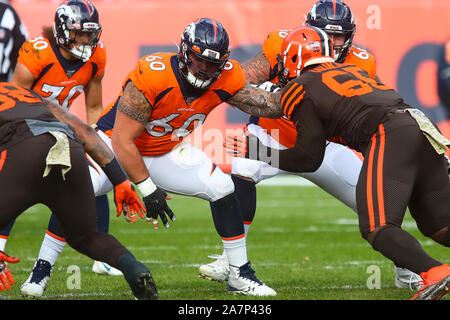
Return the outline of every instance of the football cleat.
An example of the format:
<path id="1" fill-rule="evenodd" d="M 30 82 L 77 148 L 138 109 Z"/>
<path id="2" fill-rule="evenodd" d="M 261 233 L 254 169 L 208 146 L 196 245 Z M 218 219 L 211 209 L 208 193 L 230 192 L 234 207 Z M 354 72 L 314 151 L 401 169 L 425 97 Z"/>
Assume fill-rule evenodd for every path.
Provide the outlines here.
<path id="1" fill-rule="evenodd" d="M 103 274 L 113 276 L 122 276 L 123 274 L 121 271 L 103 262 L 98 261 L 94 261 L 94 263 L 92 267 L 92 271 L 95 273 L 99 274 Z"/>
<path id="2" fill-rule="evenodd" d="M 420 274 L 423 280 L 423 287 L 410 300 L 437 300 L 445 295 L 450 292 L 450 267 L 445 264 L 435 267 L 434 267 L 427 271 Z"/>
<path id="3" fill-rule="evenodd" d="M 27 280 L 23 283 L 20 289 L 22 295 L 31 297 L 40 298 L 45 290 L 49 282 L 52 268 L 51 263 L 45 260 L 38 259 L 35 264 L 31 273 Z"/>
<path id="4" fill-rule="evenodd" d="M 413 291 L 416 291 L 421 289 L 423 285 L 423 279 L 417 274 L 405 268 L 401 268 L 396 266 L 394 266 L 395 278 L 395 286 L 398 288 L 402 289 L 406 289 L 408 288 Z"/>
<path id="5" fill-rule="evenodd" d="M 230 271 L 229 263 L 226 254 L 220 255 L 211 255 L 207 257 L 212 258 L 216 260 L 208 264 L 201 265 L 199 268 L 199 277 L 214 281 L 222 282 L 228 280 L 229 275 Z"/>
<path id="6" fill-rule="evenodd" d="M 240 267 L 230 265 L 230 272 L 228 282 L 227 290 L 231 293 L 236 294 L 240 294 L 254 296 L 276 296 L 276 292 L 262 282 L 256 277 L 255 272 L 251 267 L 250 260 L 247 263 Z"/>
<path id="7" fill-rule="evenodd" d="M 150 272 L 148 271 L 149 272 L 144 272 L 139 275 L 136 279 L 136 283 L 137 285 L 133 290 L 134 295 L 136 300 L 157 300 L 159 296 L 155 282 Z"/>

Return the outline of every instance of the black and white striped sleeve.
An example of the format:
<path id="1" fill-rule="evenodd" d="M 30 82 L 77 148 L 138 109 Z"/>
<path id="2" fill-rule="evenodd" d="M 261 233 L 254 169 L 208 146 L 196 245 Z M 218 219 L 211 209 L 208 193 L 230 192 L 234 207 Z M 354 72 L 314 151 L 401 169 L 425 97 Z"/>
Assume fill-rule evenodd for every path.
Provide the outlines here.
<path id="1" fill-rule="evenodd" d="M 17 13 L 9 3 L 9 1 L 0 1 L 0 81 L 9 81 L 14 70 L 17 60 L 19 51 L 22 45 L 26 40 L 28 36 L 26 28 L 22 23 Z"/>

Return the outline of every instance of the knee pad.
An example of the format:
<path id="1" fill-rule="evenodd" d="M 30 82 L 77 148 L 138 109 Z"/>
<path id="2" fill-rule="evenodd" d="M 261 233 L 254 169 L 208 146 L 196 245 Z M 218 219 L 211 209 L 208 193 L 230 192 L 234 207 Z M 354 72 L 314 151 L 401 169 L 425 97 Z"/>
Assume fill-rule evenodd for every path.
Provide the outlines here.
<path id="1" fill-rule="evenodd" d="M 225 197 L 235 191 L 234 184 L 230 176 L 225 174 L 217 167 L 216 167 L 211 175 L 209 183 L 207 185 L 208 188 L 207 193 L 210 197 L 209 201 L 215 201 Z"/>

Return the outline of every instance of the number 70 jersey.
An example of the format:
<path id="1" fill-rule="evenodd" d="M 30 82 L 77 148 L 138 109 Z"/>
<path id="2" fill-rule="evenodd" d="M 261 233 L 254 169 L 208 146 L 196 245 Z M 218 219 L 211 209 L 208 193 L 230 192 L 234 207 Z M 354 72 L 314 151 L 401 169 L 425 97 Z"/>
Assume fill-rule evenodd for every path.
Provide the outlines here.
<path id="1" fill-rule="evenodd" d="M 35 91 L 45 99 L 61 106 L 67 111 L 75 99 L 83 92 L 84 88 L 92 78 L 96 77 L 103 73 L 106 65 L 106 50 L 100 42 L 96 48 L 92 56 L 88 61 L 76 60 L 70 61 L 63 58 L 57 45 L 45 38 L 40 36 L 24 43 L 19 52 L 18 62 L 25 66 L 32 73 L 35 80 L 31 89 Z"/>
<path id="2" fill-rule="evenodd" d="M 117 99 L 104 110 L 97 123 L 97 127 L 111 138 L 118 103 L 126 85 L 130 80 L 141 91 L 151 106 L 152 112 L 143 132 L 134 142 L 143 156 L 158 156 L 169 152 L 197 127 L 203 123 L 210 112 L 221 103 L 226 101 L 245 85 L 245 74 L 239 63 L 234 60 L 229 60 L 219 78 L 207 90 L 195 93 L 189 92 L 183 83 L 182 76 L 179 72 L 176 53 L 156 53 L 141 58 L 135 68 L 129 74 L 123 84 L 122 91 Z"/>

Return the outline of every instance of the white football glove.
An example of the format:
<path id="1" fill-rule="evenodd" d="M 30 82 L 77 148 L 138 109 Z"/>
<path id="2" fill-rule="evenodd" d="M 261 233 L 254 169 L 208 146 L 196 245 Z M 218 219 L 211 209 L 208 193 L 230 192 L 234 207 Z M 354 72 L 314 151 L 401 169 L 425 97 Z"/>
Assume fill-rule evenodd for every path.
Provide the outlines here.
<path id="1" fill-rule="evenodd" d="M 256 85 L 253 85 L 258 88 L 262 89 L 269 92 L 276 92 L 280 90 L 281 88 L 280 82 L 275 84 L 269 81 L 267 81 L 260 84 Z"/>

